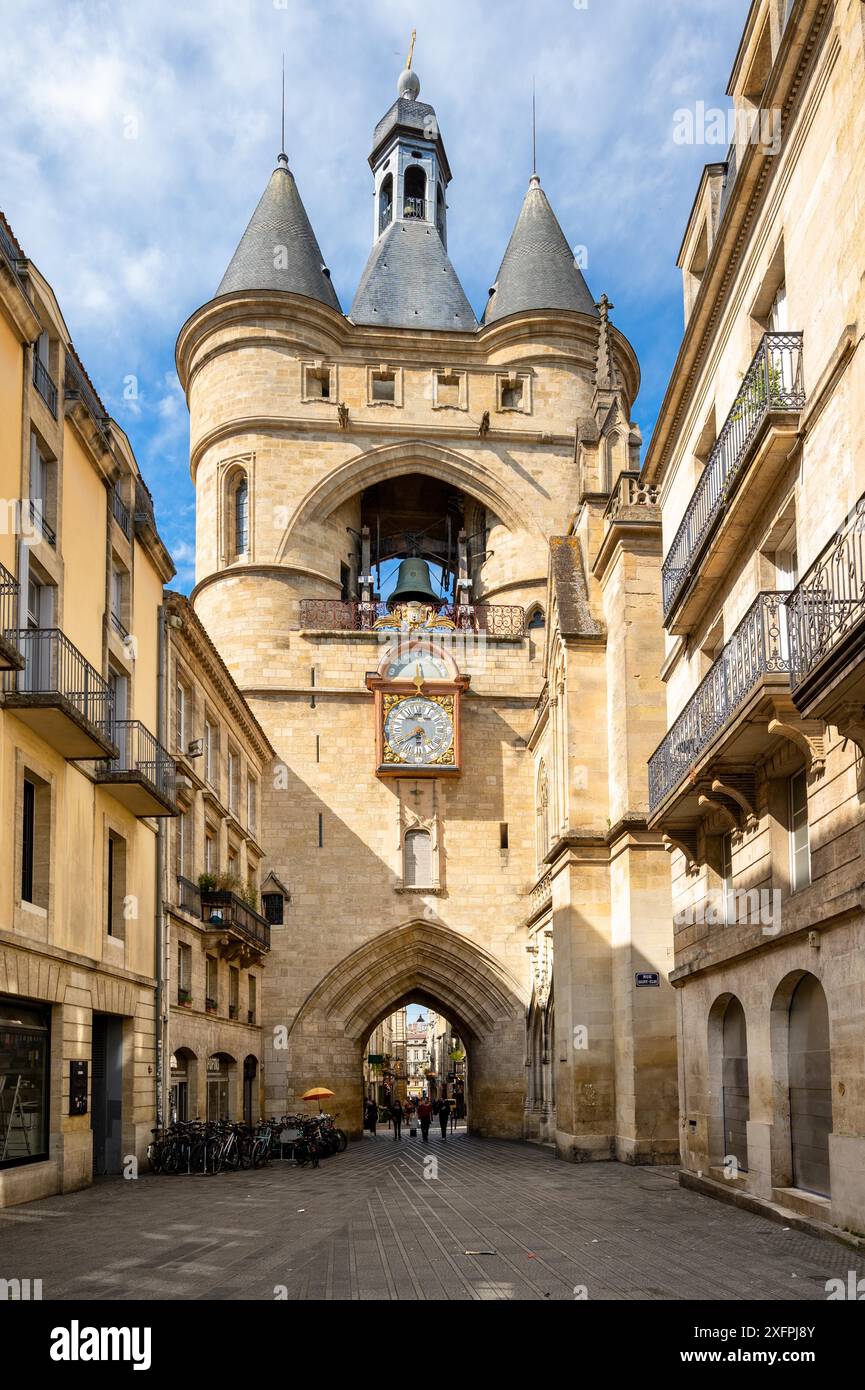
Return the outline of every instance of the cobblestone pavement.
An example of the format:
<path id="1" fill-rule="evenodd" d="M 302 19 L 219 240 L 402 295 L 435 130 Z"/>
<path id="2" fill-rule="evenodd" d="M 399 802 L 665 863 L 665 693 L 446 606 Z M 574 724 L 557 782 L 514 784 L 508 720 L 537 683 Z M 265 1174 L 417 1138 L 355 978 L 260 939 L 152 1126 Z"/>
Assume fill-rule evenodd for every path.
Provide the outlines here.
<path id="1" fill-rule="evenodd" d="M 277 1290 L 290 1299 L 472 1300 L 573 1299 L 579 1285 L 590 1299 L 825 1300 L 827 1278 L 865 1275 L 865 1260 L 845 1249 L 680 1188 L 671 1168 L 635 1168 L 611 1163 L 571 1166 L 534 1146 L 457 1136 L 395 1142 L 386 1131 L 307 1171 L 281 1163 L 256 1172 L 203 1177 L 104 1179 L 85 1191 L 0 1211 L 0 1277 L 42 1278 L 44 1299 L 274 1299 Z M 424 1177 L 430 1159 L 437 1160 L 438 1176 Z"/>

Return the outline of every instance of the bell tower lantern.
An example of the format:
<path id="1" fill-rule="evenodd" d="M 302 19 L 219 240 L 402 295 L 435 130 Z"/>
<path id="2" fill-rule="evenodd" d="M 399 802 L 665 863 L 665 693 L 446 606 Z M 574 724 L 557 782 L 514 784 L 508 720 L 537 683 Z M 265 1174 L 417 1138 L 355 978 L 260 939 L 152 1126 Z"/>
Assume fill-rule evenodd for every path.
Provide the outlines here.
<path id="1" fill-rule="evenodd" d="M 422 223 L 435 230 L 445 248 L 447 244 L 446 191 L 451 175 L 433 106 L 419 101 L 420 82 L 410 64 L 411 50 L 408 63 L 401 73 L 398 82 L 397 100 L 376 127 L 369 161 L 373 173 L 375 190 L 373 240 L 381 238 L 394 223 L 404 222 Z"/>

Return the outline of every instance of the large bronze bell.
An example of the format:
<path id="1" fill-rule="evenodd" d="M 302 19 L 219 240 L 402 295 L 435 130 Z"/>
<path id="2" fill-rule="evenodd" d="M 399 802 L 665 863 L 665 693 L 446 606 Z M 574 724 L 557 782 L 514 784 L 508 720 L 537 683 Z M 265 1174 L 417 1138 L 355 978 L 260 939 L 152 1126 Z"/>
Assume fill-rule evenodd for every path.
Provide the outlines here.
<path id="1" fill-rule="evenodd" d="M 389 609 L 398 604 L 415 601 L 440 607 L 444 601 L 441 596 L 436 594 L 432 587 L 428 563 L 420 557 L 411 557 L 402 561 L 399 568 L 396 585 L 387 601 Z"/>

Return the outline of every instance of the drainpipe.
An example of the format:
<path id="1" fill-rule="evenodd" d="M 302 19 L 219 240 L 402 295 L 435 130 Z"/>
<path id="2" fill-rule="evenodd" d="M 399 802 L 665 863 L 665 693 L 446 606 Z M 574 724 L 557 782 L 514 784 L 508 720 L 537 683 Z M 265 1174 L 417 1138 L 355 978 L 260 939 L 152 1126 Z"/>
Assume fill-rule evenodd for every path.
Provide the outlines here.
<path id="1" fill-rule="evenodd" d="M 167 944 L 167 929 L 164 922 L 164 883 L 166 852 L 166 820 L 160 816 L 158 823 L 156 865 L 155 910 L 156 1038 L 156 1125 L 161 1128 L 164 1123 L 165 1074 L 168 1063 L 168 1022 L 166 1005 L 165 972 Z M 166 677 L 166 649 L 167 641 L 166 612 L 164 602 L 158 609 L 157 720 L 157 740 L 167 748 L 165 685 Z"/>

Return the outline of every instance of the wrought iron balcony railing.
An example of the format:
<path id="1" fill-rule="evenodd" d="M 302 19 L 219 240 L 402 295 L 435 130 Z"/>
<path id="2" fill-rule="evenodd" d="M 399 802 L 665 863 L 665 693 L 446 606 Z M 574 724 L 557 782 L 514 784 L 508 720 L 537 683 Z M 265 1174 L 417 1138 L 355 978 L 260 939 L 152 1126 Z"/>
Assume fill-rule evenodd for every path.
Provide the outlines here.
<path id="1" fill-rule="evenodd" d="M 106 412 L 70 350 L 65 357 L 65 396 L 77 395 L 85 406 L 100 432 L 107 437 L 108 417 Z"/>
<path id="2" fill-rule="evenodd" d="M 24 669 L 14 675 L 6 675 L 7 688 L 11 680 L 17 696 L 54 696 L 74 707 L 82 718 L 96 727 L 110 745 L 113 722 L 113 695 L 109 685 L 60 629 L 53 628 L 40 629 L 18 629 L 6 634 L 18 647 L 24 658 Z"/>
<path id="3" fill-rule="evenodd" d="M 47 543 L 55 550 L 57 545 L 57 537 L 55 531 L 46 519 L 42 502 L 30 498 L 29 505 L 29 511 L 32 524 Z"/>
<path id="4" fill-rule="evenodd" d="M 33 352 L 33 381 L 37 390 L 52 414 L 56 419 L 57 413 L 57 387 L 50 374 L 36 352 Z"/>
<path id="5" fill-rule="evenodd" d="M 405 219 L 416 219 L 425 220 L 426 216 L 426 199 L 416 196 L 405 196 L 403 202 L 403 215 Z"/>
<path id="6" fill-rule="evenodd" d="M 177 893 L 176 906 L 196 919 L 201 919 L 202 914 L 200 893 L 197 885 L 182 875 L 177 874 Z"/>
<path id="7" fill-rule="evenodd" d="M 216 889 L 200 891 L 202 920 L 210 926 L 234 929 L 260 949 L 269 950 L 271 942 L 269 922 L 233 891 Z"/>
<path id="8" fill-rule="evenodd" d="M 803 576 L 786 601 L 790 636 L 791 683 L 794 695 L 815 669 L 823 663 L 833 664 L 831 660 L 848 637 L 865 618 L 865 495 L 862 495 L 843 525 Z"/>
<path id="9" fill-rule="evenodd" d="M 112 725 L 112 740 L 119 750 L 118 758 L 97 759 L 95 766 L 96 776 L 105 775 L 112 777 L 124 773 L 138 774 L 149 782 L 163 800 L 174 803 L 176 792 L 176 765 L 172 757 L 144 724 L 137 720 L 115 720 Z"/>
<path id="10" fill-rule="evenodd" d="M 377 621 L 388 616 L 389 611 L 385 603 L 366 603 L 324 599 L 305 599 L 300 602 L 300 628 L 310 631 L 374 631 Z M 525 630 L 525 611 L 519 605 L 443 604 L 438 611 L 438 616 L 451 620 L 458 631 L 483 633 L 492 638 L 521 638 Z"/>
<path id="11" fill-rule="evenodd" d="M 790 650 L 784 593 L 764 592 L 758 596 L 649 761 L 649 791 L 650 813 L 654 812 L 670 792 L 684 779 L 706 749 L 764 675 L 790 672 Z"/>
<path id="12" fill-rule="evenodd" d="M 14 639 L 14 630 L 18 621 L 18 608 L 20 587 L 15 577 L 0 563 L 0 669 L 11 669 L 20 668 L 23 658 Z"/>
<path id="13" fill-rule="evenodd" d="M 113 516 L 120 526 L 127 539 L 131 538 L 131 515 L 129 509 L 123 502 L 116 488 L 113 491 Z"/>
<path id="14" fill-rule="evenodd" d="M 714 446 L 662 566 L 664 618 L 668 617 L 733 494 L 747 471 L 751 445 L 766 416 L 774 412 L 799 412 L 805 404 L 802 371 L 802 333 L 767 333 L 763 337 Z"/>
<path id="15" fill-rule="evenodd" d="M 123 641 L 129 636 L 128 630 L 123 623 L 119 616 L 112 610 L 110 616 L 111 626 Z"/>

